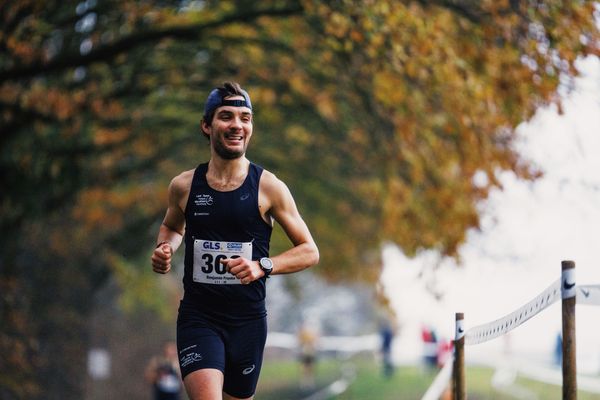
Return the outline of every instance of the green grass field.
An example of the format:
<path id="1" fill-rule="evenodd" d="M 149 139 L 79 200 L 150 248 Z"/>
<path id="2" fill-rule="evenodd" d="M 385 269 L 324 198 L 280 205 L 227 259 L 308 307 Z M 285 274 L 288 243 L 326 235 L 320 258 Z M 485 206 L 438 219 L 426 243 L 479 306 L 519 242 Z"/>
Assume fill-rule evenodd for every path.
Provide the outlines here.
<path id="1" fill-rule="evenodd" d="M 356 378 L 345 392 L 336 398 L 340 400 L 405 400 L 420 399 L 436 376 L 437 371 L 427 371 L 420 367 L 402 367 L 397 369 L 391 378 L 384 377 L 376 360 L 371 357 L 348 360 L 346 364 L 334 359 L 323 359 L 318 363 L 316 372 L 316 388 L 312 390 L 303 390 L 300 386 L 301 366 L 294 360 L 265 360 L 257 393 L 256 400 L 302 400 L 317 390 L 326 386 L 342 376 L 342 367 L 351 363 L 356 370 Z M 466 373 L 467 399 L 472 400 L 490 399 L 507 400 L 519 398 L 497 390 L 490 383 L 495 370 L 481 367 L 468 367 Z M 549 385 L 519 377 L 508 390 L 530 393 L 532 399 L 549 400 L 562 399 L 562 390 L 560 386 Z M 587 393 L 580 390 L 578 394 L 578 400 L 600 400 L 600 395 Z"/>

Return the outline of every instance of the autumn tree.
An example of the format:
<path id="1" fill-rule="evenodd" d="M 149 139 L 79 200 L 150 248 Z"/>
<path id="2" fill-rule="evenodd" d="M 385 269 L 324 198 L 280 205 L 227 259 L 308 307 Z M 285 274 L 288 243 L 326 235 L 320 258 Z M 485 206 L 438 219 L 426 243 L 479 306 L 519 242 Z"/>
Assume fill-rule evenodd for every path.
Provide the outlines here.
<path id="1" fill-rule="evenodd" d="M 153 303 L 144 273 L 156 226 L 162 217 L 168 180 L 182 169 L 189 169 L 208 156 L 206 143 L 197 130 L 207 90 L 227 79 L 239 80 L 251 93 L 255 107 L 255 131 L 249 157 L 277 173 L 288 182 L 320 247 L 323 262 L 316 270 L 331 279 L 377 280 L 379 269 L 379 247 L 384 240 L 396 243 L 408 254 L 431 248 L 446 256 L 455 256 L 468 230 L 479 226 L 478 205 L 498 183 L 497 175 L 510 170 L 522 179 L 533 179 L 540 173 L 514 150 L 515 126 L 531 117 L 538 107 L 559 101 L 556 88 L 576 76 L 575 59 L 599 52 L 595 2 L 458 0 L 410 1 L 285 1 L 130 1 L 100 0 L 43 2 L 25 0 L 0 3 L 0 169 L 0 294 L 0 359 L 0 398 L 35 398 L 44 385 L 56 393 L 68 386 L 75 397 L 83 361 L 85 318 L 91 295 L 109 279 L 138 284 L 136 296 Z M 67 329 L 73 346 L 68 348 L 57 332 Z M 282 235 L 276 235 L 275 249 L 285 246 Z"/>

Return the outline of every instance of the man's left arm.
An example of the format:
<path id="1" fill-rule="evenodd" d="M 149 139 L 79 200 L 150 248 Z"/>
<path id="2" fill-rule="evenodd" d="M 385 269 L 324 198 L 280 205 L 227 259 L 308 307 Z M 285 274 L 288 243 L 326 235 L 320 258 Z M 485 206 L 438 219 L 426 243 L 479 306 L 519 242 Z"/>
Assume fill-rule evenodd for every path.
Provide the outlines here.
<path id="1" fill-rule="evenodd" d="M 271 274 L 285 274 L 300 271 L 318 263 L 319 259 L 319 251 L 306 224 L 298 212 L 294 199 L 286 185 L 272 174 L 265 171 L 261 180 L 261 187 L 259 196 L 261 207 L 266 209 L 266 218 L 272 218 L 280 224 L 293 245 L 291 249 L 272 257 L 273 267 Z M 253 281 L 261 278 L 264 274 L 257 261 L 247 260 L 243 258 L 233 258 L 221 260 L 229 272 L 236 276 L 244 284 L 248 284 Z"/>
<path id="2" fill-rule="evenodd" d="M 300 271 L 318 263 L 319 259 L 319 252 L 315 242 L 305 222 L 302 218 L 297 208 L 294 198 L 286 185 L 276 177 L 272 176 L 272 181 L 268 184 L 266 192 L 269 198 L 270 206 L 269 213 L 283 229 L 294 246 L 283 253 L 271 257 L 274 265 L 272 274 L 285 274 Z"/>

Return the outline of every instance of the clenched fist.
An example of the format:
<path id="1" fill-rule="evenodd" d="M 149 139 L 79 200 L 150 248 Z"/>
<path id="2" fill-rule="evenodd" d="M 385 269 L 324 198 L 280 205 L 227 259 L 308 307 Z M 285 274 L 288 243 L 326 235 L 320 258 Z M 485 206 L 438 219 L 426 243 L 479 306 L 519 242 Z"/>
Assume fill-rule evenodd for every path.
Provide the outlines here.
<path id="1" fill-rule="evenodd" d="M 167 242 L 163 242 L 155 249 L 151 257 L 151 260 L 153 271 L 157 273 L 164 274 L 168 273 L 170 271 L 171 267 L 172 250 L 171 245 Z"/>

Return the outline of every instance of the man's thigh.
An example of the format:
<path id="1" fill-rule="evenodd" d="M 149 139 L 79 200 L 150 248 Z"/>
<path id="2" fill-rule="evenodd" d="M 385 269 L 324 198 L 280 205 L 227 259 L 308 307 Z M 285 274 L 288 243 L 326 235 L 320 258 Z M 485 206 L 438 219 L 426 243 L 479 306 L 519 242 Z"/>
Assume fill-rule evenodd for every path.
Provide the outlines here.
<path id="1" fill-rule="evenodd" d="M 208 368 L 194 371 L 188 374 L 184 379 L 184 385 L 187 393 L 190 400 L 220 399 L 222 395 L 223 378 L 223 374 L 220 370 Z"/>

